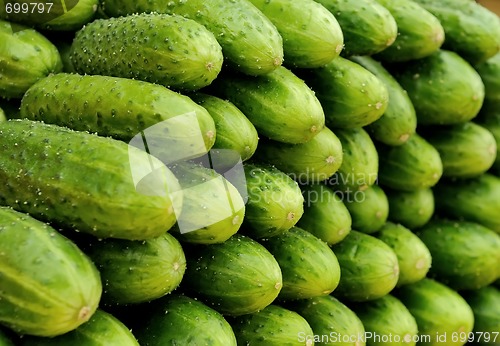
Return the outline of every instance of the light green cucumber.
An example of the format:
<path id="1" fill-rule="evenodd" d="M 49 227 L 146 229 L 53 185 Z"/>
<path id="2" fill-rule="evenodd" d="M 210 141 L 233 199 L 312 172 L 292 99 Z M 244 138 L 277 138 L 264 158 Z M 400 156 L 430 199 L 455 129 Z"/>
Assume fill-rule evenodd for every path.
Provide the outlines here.
<path id="1" fill-rule="evenodd" d="M 6 117 L 5 113 L 0 107 L 0 122 L 6 121 L 7 120 Z"/>
<path id="2" fill-rule="evenodd" d="M 389 206 L 386 194 L 378 185 L 373 185 L 359 193 L 352 193 L 347 195 L 348 198 L 344 198 L 344 202 L 352 218 L 352 228 L 358 231 L 369 234 L 377 231 L 383 226 L 387 220 L 389 212 Z"/>
<path id="3" fill-rule="evenodd" d="M 473 310 L 474 316 L 474 333 L 478 336 L 476 339 L 478 345 L 498 345 L 499 341 L 498 331 L 500 330 L 500 290 L 491 285 L 477 290 L 467 292 L 464 297 Z"/>
<path id="4" fill-rule="evenodd" d="M 385 190 L 389 203 L 389 220 L 390 220 L 396 223 L 400 223 L 406 227 L 413 230 L 426 224 L 430 220 L 434 213 L 435 209 L 435 204 L 433 191 L 429 188 L 410 191 L 401 191 L 386 188 Z"/>

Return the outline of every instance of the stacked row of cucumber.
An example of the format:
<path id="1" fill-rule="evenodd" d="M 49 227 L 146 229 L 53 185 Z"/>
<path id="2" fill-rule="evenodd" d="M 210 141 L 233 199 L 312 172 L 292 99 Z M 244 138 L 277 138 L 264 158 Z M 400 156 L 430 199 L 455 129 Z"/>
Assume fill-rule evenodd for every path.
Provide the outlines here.
<path id="1" fill-rule="evenodd" d="M 377 345 L 500 344 L 500 218 L 500 28 L 498 17 L 470 0 L 319 0 L 193 0 L 151 1 L 81 0 L 68 8 L 55 4 L 51 16 L 0 11 L 0 104 L 9 120 L 0 122 L 0 176 L 4 182 L 0 192 L 0 321 L 0 345 Z M 223 171 L 242 160 L 245 185 Z"/>

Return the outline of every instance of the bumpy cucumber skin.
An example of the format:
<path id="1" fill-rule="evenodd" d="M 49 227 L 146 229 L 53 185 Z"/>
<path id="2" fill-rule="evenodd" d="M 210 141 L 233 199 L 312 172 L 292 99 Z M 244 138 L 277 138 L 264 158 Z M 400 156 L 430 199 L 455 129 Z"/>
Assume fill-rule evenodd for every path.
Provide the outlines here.
<path id="1" fill-rule="evenodd" d="M 319 67 L 328 63 L 337 57 L 343 49 L 343 34 L 339 24 L 333 14 L 320 4 L 311 0 L 275 0 L 271 1 L 261 0 L 250 0 L 254 5 L 266 15 L 277 28 L 283 39 L 284 59 L 284 65 L 302 68 L 314 68 Z"/>
<path id="2" fill-rule="evenodd" d="M 92 243 L 86 252 L 96 265 L 101 275 L 105 288 L 103 295 L 102 302 L 111 305 L 116 304 L 120 305 L 147 302 L 161 297 L 173 291 L 180 283 L 185 272 L 186 262 L 183 250 L 180 244 L 172 235 L 165 233 L 159 237 L 143 241 L 133 241 L 114 239 L 110 239 Z"/>
<path id="3" fill-rule="evenodd" d="M 391 247 L 397 255 L 400 271 L 397 286 L 400 286 L 416 282 L 424 278 L 427 274 L 431 266 L 432 258 L 428 248 L 420 238 L 408 229 L 401 225 L 387 222 L 384 226 L 375 236 Z"/>
<path id="4" fill-rule="evenodd" d="M 324 128 L 325 119 L 322 107 L 312 90 L 299 78 L 289 70 L 284 67 L 280 67 L 269 74 L 257 77 L 251 77 L 233 74 L 226 74 L 215 80 L 210 90 L 214 95 L 227 99 L 233 103 L 246 115 L 256 128 L 259 134 L 277 141 L 293 144 L 304 143 L 311 140 L 315 136 Z"/>
<path id="5" fill-rule="evenodd" d="M 361 197 L 357 196 L 351 196 L 352 198 L 346 199 L 344 202 L 352 218 L 352 228 L 358 231 L 369 234 L 377 231 L 384 225 L 387 220 L 389 212 L 389 207 L 387 197 L 382 189 L 378 185 L 373 185 L 363 191 Z"/>
<path id="6" fill-rule="evenodd" d="M 438 2 L 431 0 L 417 0 L 415 1 L 425 8 L 439 19 L 445 31 L 445 41 L 442 48 L 454 51 L 474 65 L 485 61 L 499 52 L 500 48 L 500 20 L 497 15 L 483 6 L 473 1 L 462 0 L 458 1 L 454 0 L 447 0 Z"/>
<path id="7" fill-rule="evenodd" d="M 52 73 L 57 73 L 62 71 L 62 65 L 61 58 L 57 49 L 52 43 L 41 34 L 34 30 L 24 26 L 0 20 L 0 74 L 2 77 L 0 80 L 0 98 L 21 98 L 28 88 L 36 82 Z"/>
<path id="8" fill-rule="evenodd" d="M 340 53 L 344 56 L 363 55 L 371 55 L 381 51 L 392 45 L 397 36 L 397 24 L 394 18 L 387 9 L 374 0 L 318 0 L 318 2 L 327 8 L 336 18 L 340 25 L 343 32 L 345 45 L 344 50 Z"/>
<path id="9" fill-rule="evenodd" d="M 146 346 L 165 345 L 203 345 L 226 346 L 237 346 L 236 339 L 231 327 L 221 314 L 198 301 L 185 296 L 174 295 L 170 295 L 157 301 L 151 306 L 152 310 L 146 316 L 133 330 L 139 341 L 140 345 Z"/>
<path id="10" fill-rule="evenodd" d="M 20 345 L 25 346 L 66 346 L 70 345 L 87 346 L 100 346 L 109 345 L 132 346 L 139 346 L 138 342 L 127 327 L 120 321 L 110 314 L 98 309 L 92 316 L 89 321 L 79 327 L 71 332 L 52 338 L 46 338 L 23 336 Z"/>
<path id="11" fill-rule="evenodd" d="M 269 73 L 282 64 L 283 58 L 283 41 L 276 28 L 267 17 L 247 0 L 213 0 L 209 1 L 201 0 L 175 0 L 166 2 L 162 0 L 121 1 L 117 0 L 104 1 L 103 8 L 107 14 L 113 16 L 129 15 L 134 13 L 149 12 L 154 12 L 180 15 L 198 22 L 212 32 L 222 47 L 225 57 L 233 67 L 242 72 L 251 75 L 261 75 Z"/>
<path id="12" fill-rule="evenodd" d="M 208 305 L 225 315 L 237 316 L 255 312 L 263 309 L 275 300 L 283 286 L 282 273 L 277 261 L 265 247 L 243 235 L 236 234 L 224 243 L 203 247 L 197 247 L 191 251 L 186 251 L 187 261 L 187 269 L 183 280 L 184 288 L 195 292 L 206 301 Z"/>
<path id="13" fill-rule="evenodd" d="M 104 75 L 142 80 L 166 86 L 173 89 L 196 90 L 208 85 L 216 78 L 222 67 L 223 58 L 221 48 L 212 33 L 203 26 L 196 22 L 179 16 L 172 16 L 164 14 L 141 14 L 124 17 L 95 20 L 77 32 L 71 48 L 71 62 L 78 73 L 85 74 Z"/>
<path id="14" fill-rule="evenodd" d="M 303 214 L 304 210 L 304 198 L 298 185 L 295 181 L 285 174 L 274 167 L 260 164 L 244 164 L 248 196 L 248 200 L 246 205 L 245 220 L 245 232 L 255 239 L 275 236 L 287 231 L 291 228 L 299 221 Z"/>
<path id="15" fill-rule="evenodd" d="M 71 331 L 87 321 L 94 313 L 101 297 L 102 287 L 98 271 L 89 258 L 72 242 L 47 225 L 27 215 L 2 206 L 0 210 L 0 266 L 3 274 L 0 278 L 0 323 L 19 333 L 40 336 L 55 336 Z"/>
<path id="16" fill-rule="evenodd" d="M 407 93 L 388 71 L 378 62 L 369 56 L 362 57 L 358 56 L 350 59 L 359 64 L 374 74 L 385 86 L 388 92 L 389 100 L 386 110 L 379 119 L 368 125 L 367 130 L 373 138 L 385 144 L 395 146 L 404 144 L 416 131 L 417 123 L 417 116 L 413 105 Z"/>
<path id="17" fill-rule="evenodd" d="M 412 230 L 425 225 L 430 220 L 434 213 L 435 209 L 435 204 L 434 195 L 432 189 L 428 188 L 426 189 L 420 189 L 413 191 L 401 191 L 389 189 L 385 189 L 386 194 L 389 202 L 389 220 L 394 222 L 399 223 Z"/>
<path id="18" fill-rule="evenodd" d="M 462 297 L 455 291 L 444 285 L 432 279 L 425 278 L 414 284 L 404 286 L 398 289 L 395 295 L 408 309 L 417 322 L 418 328 L 420 335 L 429 335 L 431 339 L 420 339 L 419 345 L 428 346 L 437 346 L 444 343 L 436 338 L 438 336 L 447 335 L 446 344 L 450 346 L 461 346 L 465 344 L 460 337 L 455 341 L 451 341 L 451 334 L 460 335 L 460 333 L 466 333 L 463 335 L 469 335 L 473 328 L 474 320 L 473 313 L 470 307 Z"/>
<path id="19" fill-rule="evenodd" d="M 0 191 L 0 203 L 28 213 L 43 220 L 59 223 L 71 228 L 103 238 L 113 237 L 134 240 L 141 240 L 159 236 L 171 228 L 176 221 L 172 202 L 182 198 L 182 194 L 168 195 L 181 189 L 172 173 L 157 159 L 137 149 L 119 141 L 82 132 L 77 132 L 60 127 L 27 120 L 11 120 L 0 124 L 0 147 L 7 155 L 0 165 L 0 177 L 6 183 Z M 135 186 L 133 172 L 146 176 Z"/>
<path id="20" fill-rule="evenodd" d="M 474 333 L 478 335 L 483 332 L 483 337 L 476 344 L 483 345 L 493 345 L 498 344 L 498 338 L 494 341 L 496 333 L 500 330 L 500 291 L 493 286 L 488 286 L 481 289 L 467 292 L 464 297 L 473 310 L 474 316 Z"/>
<path id="21" fill-rule="evenodd" d="M 208 111 L 215 123 L 216 133 L 215 142 L 213 147 L 217 149 L 229 149 L 234 150 L 239 153 L 242 161 L 246 161 L 252 157 L 256 150 L 258 145 L 258 133 L 254 126 L 248 119 L 235 105 L 228 101 L 206 94 L 199 93 L 191 96 L 191 98 Z"/>
<path id="22" fill-rule="evenodd" d="M 388 67 L 396 79 L 407 92 L 415 108 L 419 125 L 448 125 L 466 122 L 476 117 L 483 103 L 485 91 L 484 85 L 478 73 L 462 58 L 452 51 L 440 50 L 425 58 Z"/>
<path id="23" fill-rule="evenodd" d="M 295 227 L 280 235 L 260 241 L 276 259 L 281 269 L 283 278 L 283 287 L 278 296 L 279 299 L 305 299 L 329 294 L 335 290 L 339 283 L 340 277 L 340 269 L 338 261 L 335 255 L 326 243 L 321 240 L 310 233 L 297 227 Z"/>
<path id="24" fill-rule="evenodd" d="M 352 230 L 348 236 L 341 242 L 333 246 L 332 249 L 336 255 L 340 264 L 343 269 L 339 285 L 333 294 L 345 300 L 362 302 L 380 298 L 392 291 L 395 287 L 397 283 L 399 275 L 399 268 L 397 256 L 393 250 L 386 244 L 380 240 L 370 235 Z"/>
<path id="25" fill-rule="evenodd" d="M 431 54 L 439 49 L 442 45 L 445 39 L 444 29 L 439 20 L 433 15 L 418 4 L 409 0 L 376 0 L 382 5 L 389 10 L 396 21 L 398 29 L 398 35 L 393 44 L 377 54 L 376 58 L 383 61 L 397 62 L 421 59 Z"/>
<path id="26" fill-rule="evenodd" d="M 205 154 L 213 146 L 216 136 L 216 128 L 213 120 L 208 112 L 189 98 L 159 85 L 141 81 L 115 77 L 69 74 L 62 73 L 47 77 L 34 85 L 26 92 L 21 102 L 21 117 L 68 127 L 75 130 L 94 132 L 102 136 L 110 136 L 127 142 L 143 131 L 146 138 L 156 139 L 154 135 L 148 133 L 148 128 L 166 121 L 164 128 L 159 130 L 169 131 L 164 137 L 163 144 L 148 143 L 151 154 L 161 159 L 171 150 L 181 151 L 186 158 Z M 182 117 L 191 113 L 195 114 L 197 124 L 193 122 L 193 117 Z M 200 136 L 202 136 L 204 146 L 197 143 Z"/>
<path id="27" fill-rule="evenodd" d="M 239 346 L 258 344 L 265 345 L 298 346 L 310 346 L 314 343 L 303 342 L 297 337 L 300 335 L 313 335 L 313 331 L 305 319 L 297 313 L 276 305 L 270 305 L 260 311 L 255 313 L 242 316 L 229 320 L 235 335 Z"/>

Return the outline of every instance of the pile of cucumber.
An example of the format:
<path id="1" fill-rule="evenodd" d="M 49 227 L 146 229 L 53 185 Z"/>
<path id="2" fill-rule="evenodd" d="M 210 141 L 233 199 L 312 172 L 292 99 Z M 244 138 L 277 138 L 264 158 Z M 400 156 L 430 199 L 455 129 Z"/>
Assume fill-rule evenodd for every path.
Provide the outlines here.
<path id="1" fill-rule="evenodd" d="M 155 346 L 310 345 L 500 345 L 500 18 L 472 0 L 172 0 L 39 2 L 5 1 L 0 9 L 0 302 L 0 345 Z"/>

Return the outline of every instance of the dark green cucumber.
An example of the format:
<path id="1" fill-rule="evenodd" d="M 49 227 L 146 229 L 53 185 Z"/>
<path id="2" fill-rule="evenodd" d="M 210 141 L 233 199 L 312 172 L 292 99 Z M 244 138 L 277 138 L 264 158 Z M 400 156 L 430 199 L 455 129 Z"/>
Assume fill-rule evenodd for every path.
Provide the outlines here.
<path id="1" fill-rule="evenodd" d="M 319 67 L 328 63 L 338 56 L 343 48 L 343 34 L 339 24 L 333 14 L 320 4 L 311 0 L 275 0 L 271 1 L 263 0 L 250 0 L 254 5 L 266 15 L 276 27 L 283 39 L 284 61 L 285 65 L 301 68 L 312 68 Z"/>
<path id="2" fill-rule="evenodd" d="M 72 242 L 60 234 L 50 226 L 31 217 L 8 208 L 0 207 L 0 323 L 19 333 L 40 336 L 55 336 L 69 332 L 89 320 L 97 308 L 102 292 L 102 286 L 98 271 L 89 258 Z"/>
<path id="3" fill-rule="evenodd" d="M 242 316 L 229 320 L 237 340 L 239 346 L 243 346 L 256 344 L 260 345 L 301 346 L 310 346 L 314 344 L 305 340 L 299 340 L 300 336 L 313 335 L 313 331 L 305 319 L 295 312 L 289 310 L 276 305 L 270 305 L 260 311 L 255 313 Z"/>
<path id="4" fill-rule="evenodd" d="M 435 207 L 434 195 L 432 189 L 429 188 L 425 189 L 420 189 L 413 191 L 401 191 L 389 189 L 384 190 L 388 198 L 389 204 L 389 220 L 401 224 L 410 229 L 415 229 L 424 225 L 430 220 L 434 213 Z"/>
<path id="5" fill-rule="evenodd" d="M 28 88 L 36 82 L 52 73 L 57 73 L 63 69 L 61 58 L 57 49 L 48 39 L 38 32 L 30 28 L 20 25 L 0 20 L 0 56 L 0 98 L 21 98 Z"/>
<path id="6" fill-rule="evenodd" d="M 409 0 L 376 0 L 382 5 L 389 10 L 391 14 L 396 20 L 398 31 L 398 36 L 392 45 L 376 55 L 376 58 L 385 61 L 396 62 L 420 59 L 426 57 L 439 49 L 442 45 L 445 39 L 445 34 L 444 29 L 440 22 L 434 15 L 418 4 Z"/>
<path id="7" fill-rule="evenodd" d="M 208 85 L 215 79 L 221 70 L 223 58 L 221 48 L 213 34 L 200 24 L 192 20 L 177 16 L 172 16 L 164 14 L 139 14 L 119 18 L 99 19 L 87 25 L 77 33 L 71 47 L 71 60 L 75 69 L 78 73 L 104 75 L 142 80 L 163 85 L 174 89 L 195 90 Z"/>
<path id="8" fill-rule="evenodd" d="M 485 86 L 485 99 L 492 101 L 500 102 L 500 53 L 497 53 L 496 55 L 490 58 L 483 63 L 475 66 L 476 70 L 481 77 Z"/>
<path id="9" fill-rule="evenodd" d="M 400 145 L 406 142 L 415 132 L 417 124 L 417 119 L 414 107 L 407 93 L 388 71 L 378 62 L 369 56 L 357 57 L 350 58 L 355 62 L 359 64 L 374 74 L 385 86 L 389 94 L 389 102 L 385 111 L 379 119 L 368 125 L 367 129 L 374 139 L 388 145 Z"/>
<path id="10" fill-rule="evenodd" d="M 209 1 L 199 0 L 175 0 L 166 2 L 162 0 L 148 0 L 132 1 L 110 0 L 103 3 L 104 12 L 112 16 L 121 16 L 144 12 L 154 12 L 181 15 L 196 21 L 204 26 L 213 33 L 222 47 L 224 55 L 234 68 L 251 75 L 260 75 L 269 73 L 281 65 L 283 58 L 283 41 L 276 28 L 267 17 L 247 0 L 213 0 Z"/>
<path id="11" fill-rule="evenodd" d="M 269 237 L 283 233 L 293 227 L 302 216 L 304 211 L 304 198 L 298 185 L 295 181 L 275 167 L 255 164 L 244 164 L 248 196 L 248 200 L 246 205 L 245 220 L 245 231 L 252 237 L 256 239 L 259 238 Z"/>
<path id="12" fill-rule="evenodd" d="M 298 144 L 288 144 L 275 141 L 262 141 L 255 155 L 256 159 L 276 166 L 277 168 L 286 173 L 301 184 L 316 183 L 328 179 L 338 170 L 341 165 L 343 160 L 342 147 L 340 140 L 330 129 L 324 128 L 314 137 L 306 143 Z"/>
<path id="13" fill-rule="evenodd" d="M 336 255 L 342 269 L 342 273 L 339 286 L 334 292 L 334 295 L 350 301 L 366 301 L 376 299 L 382 297 L 392 291 L 397 283 L 399 275 L 399 268 L 397 256 L 390 246 L 373 236 L 352 230 L 344 240 L 332 247 L 332 249 Z"/>
<path id="14" fill-rule="evenodd" d="M 455 124 L 469 121 L 477 115 L 482 105 L 484 98 L 484 85 L 478 73 L 462 58 L 454 52 L 444 50 L 440 50 L 427 57 L 391 67 L 390 70 L 396 79 L 407 92 L 415 108 L 419 125 L 432 125 Z"/>
<path id="15" fill-rule="evenodd" d="M 340 278 L 340 269 L 339 264 L 335 255 L 326 243 L 321 240 L 310 233 L 297 227 L 295 227 L 280 235 L 266 239 L 261 242 L 276 259 L 281 269 L 283 278 L 283 287 L 278 296 L 279 299 L 305 299 L 330 294 L 338 286 Z"/>
<path id="16" fill-rule="evenodd" d="M 500 340 L 499 339 L 498 331 L 500 330 L 500 290 L 491 285 L 478 290 L 466 292 L 468 293 L 463 296 L 472 309 L 474 314 L 474 327 L 473 331 L 476 337 L 474 339 L 478 345 L 498 345 Z"/>
<path id="17" fill-rule="evenodd" d="M 491 284 L 499 277 L 500 257 L 500 236 L 493 231 L 478 224 L 467 222 L 443 221 L 432 221 L 418 232 L 419 237 L 427 246 L 432 256 L 432 265 L 429 274 L 453 289 L 460 290 L 474 290 Z"/>
<path id="18" fill-rule="evenodd" d="M 28 213 L 45 221 L 51 221 L 102 238 L 145 239 L 159 236 L 172 227 L 175 222 L 174 204 L 182 203 L 182 195 L 178 182 L 169 170 L 157 159 L 123 142 L 86 133 L 73 131 L 62 127 L 25 120 L 11 120 L 0 124 L 0 149 L 6 154 L 0 165 L 0 177 L 5 183 L 0 190 L 0 203 Z"/>
<path id="19" fill-rule="evenodd" d="M 384 191 L 377 185 L 372 185 L 361 193 L 348 195 L 349 198 L 344 199 L 344 202 L 352 218 L 352 228 L 363 233 L 372 233 L 377 231 L 384 225 L 387 220 L 389 212 L 389 206 L 387 198 Z"/>
<path id="20" fill-rule="evenodd" d="M 324 114 L 320 103 L 311 89 L 299 78 L 289 70 L 284 67 L 280 67 L 271 73 L 257 77 L 251 77 L 233 74 L 226 74 L 216 79 L 213 84 L 212 93 L 222 98 L 228 99 L 238 107 L 249 119 L 253 123 L 260 135 L 264 136 L 277 141 L 294 144 L 308 142 L 324 128 Z"/>
<path id="21" fill-rule="evenodd" d="M 320 239 L 331 245 L 335 244 L 343 240 L 347 236 L 351 229 L 352 221 L 351 215 L 343 202 L 343 195 L 336 193 L 326 186 L 318 184 L 312 184 L 304 187 L 303 193 L 305 201 L 304 213 L 297 225 L 311 233 Z"/>
<path id="22" fill-rule="evenodd" d="M 187 269 L 183 280 L 184 288 L 195 293 L 204 299 L 207 304 L 223 314 L 236 316 L 255 312 L 263 309 L 275 300 L 283 286 L 282 274 L 277 261 L 265 247 L 243 235 L 236 234 L 224 243 L 196 247 L 190 251 L 186 251 L 187 261 Z"/>
<path id="23" fill-rule="evenodd" d="M 399 269 L 399 276 L 397 286 L 400 286 L 416 282 L 424 278 L 427 274 L 431 266 L 432 259 L 430 251 L 422 240 L 416 235 L 408 229 L 401 225 L 388 222 L 384 226 L 375 236 L 391 247 L 396 254 L 398 259 Z"/>
<path id="24" fill-rule="evenodd" d="M 491 110 L 486 110 L 484 106 L 483 107 L 480 114 L 480 119 L 477 119 L 477 122 L 491 133 L 495 139 L 496 147 L 496 158 L 490 170 L 497 175 L 500 175 L 500 101 L 492 101 L 491 104 L 492 105 Z M 485 100 L 485 105 L 490 102 L 487 100 Z"/>

